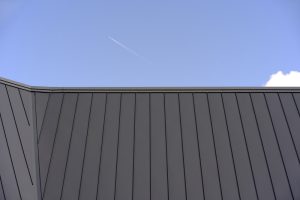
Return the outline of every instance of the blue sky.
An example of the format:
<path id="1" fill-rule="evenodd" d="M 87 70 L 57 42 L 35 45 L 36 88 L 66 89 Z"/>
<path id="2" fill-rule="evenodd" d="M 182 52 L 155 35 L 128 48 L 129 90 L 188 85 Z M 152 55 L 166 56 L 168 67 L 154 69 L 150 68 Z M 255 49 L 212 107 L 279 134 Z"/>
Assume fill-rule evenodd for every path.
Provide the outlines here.
<path id="1" fill-rule="evenodd" d="M 231 0 L 163 1 L 159 0 L 139 1 L 61 0 L 0 0 L 0 76 L 33 85 L 60 86 L 262 86 L 267 82 L 271 75 L 281 70 L 285 73 L 292 71 L 300 71 L 300 0 Z"/>

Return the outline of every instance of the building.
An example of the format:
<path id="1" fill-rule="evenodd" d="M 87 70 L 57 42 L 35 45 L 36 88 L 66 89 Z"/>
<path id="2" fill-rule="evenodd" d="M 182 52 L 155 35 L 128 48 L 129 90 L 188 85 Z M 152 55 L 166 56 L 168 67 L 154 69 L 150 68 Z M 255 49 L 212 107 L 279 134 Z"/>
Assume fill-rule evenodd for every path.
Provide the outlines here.
<path id="1" fill-rule="evenodd" d="M 256 200 L 300 200 L 300 88 L 65 88 L 33 87 L 0 78 L 0 200 L 7 200 L 151 200 Z"/>

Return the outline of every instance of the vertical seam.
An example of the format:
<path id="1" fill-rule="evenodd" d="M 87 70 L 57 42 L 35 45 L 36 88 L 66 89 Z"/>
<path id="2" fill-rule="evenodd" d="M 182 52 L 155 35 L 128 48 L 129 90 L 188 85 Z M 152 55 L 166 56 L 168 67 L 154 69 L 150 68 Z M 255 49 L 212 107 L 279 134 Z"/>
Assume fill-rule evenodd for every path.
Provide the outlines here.
<path id="1" fill-rule="evenodd" d="M 134 122 L 133 129 L 134 127 L 133 134 L 133 153 L 132 168 L 132 199 L 134 199 L 134 191 L 135 181 L 134 183 L 135 175 L 134 177 L 135 173 L 134 174 L 135 170 L 135 140 L 136 136 L 135 138 L 136 132 L 136 112 L 137 108 L 136 103 L 136 93 L 134 93 L 134 120 L 133 124 Z"/>
<path id="2" fill-rule="evenodd" d="M 5 190 L 4 189 L 1 177 L 0 175 L 0 180 L 1 188 L 3 192 L 4 200 L 6 200 Z"/>
<path id="3" fill-rule="evenodd" d="M 202 163 L 201 154 L 199 139 L 199 135 L 197 119 L 196 110 L 195 106 L 194 93 L 192 93 L 193 108 L 194 112 L 195 125 L 196 131 L 197 142 L 198 148 L 199 161 L 200 167 L 201 178 L 202 186 L 203 198 L 204 200 L 206 199 L 205 194 L 204 182 L 203 173 Z"/>
<path id="4" fill-rule="evenodd" d="M 107 102 L 107 98 L 108 94 L 106 92 L 105 95 L 105 99 L 104 112 L 103 117 L 102 132 L 100 148 L 99 160 L 98 175 L 97 187 L 96 196 L 96 200 L 98 197 L 99 183 L 100 177 L 101 165 L 102 157 L 103 143 L 105 127 L 106 119 Z"/>
<path id="5" fill-rule="evenodd" d="M 39 147 L 37 147 L 37 152 L 38 150 L 37 154 L 38 152 L 38 168 L 39 172 L 38 170 L 39 176 L 40 190 L 40 195 L 42 200 L 43 198 L 42 190 L 41 177 L 40 162 L 40 156 Z"/>
<path id="6" fill-rule="evenodd" d="M 69 141 L 67 154 L 67 158 L 64 171 L 63 180 L 62 187 L 60 193 L 60 199 L 62 199 L 64 188 L 66 173 L 68 165 L 69 160 L 69 156 L 71 144 L 73 136 L 74 128 L 74 124 L 77 113 L 78 107 L 77 109 L 78 105 L 78 101 L 79 97 L 80 94 L 77 93 L 75 108 L 75 110 L 72 122 L 71 135 Z"/>
<path id="7" fill-rule="evenodd" d="M 114 199 L 116 199 L 117 185 L 118 175 L 117 177 L 118 173 L 117 173 L 118 171 L 118 160 L 119 154 L 118 156 L 119 152 L 119 143 L 120 127 L 121 122 L 122 108 L 122 101 L 123 95 L 121 92 L 120 94 L 119 111 L 118 127 L 117 140 L 117 144 L 116 159 L 115 172 L 115 176 L 114 193 Z"/>
<path id="8" fill-rule="evenodd" d="M 151 200 L 152 198 L 152 188 L 151 184 L 152 180 L 152 174 L 151 170 L 152 164 L 152 155 L 151 150 L 152 140 L 151 142 L 152 138 L 152 121 L 151 116 L 152 118 L 151 109 L 151 93 L 149 93 L 148 96 L 149 100 L 148 98 L 149 104 L 149 114 L 148 112 L 149 116 L 149 183 L 150 181 L 149 186 L 149 193 L 150 197 L 149 199 Z"/>
<path id="9" fill-rule="evenodd" d="M 253 101 L 252 99 L 252 95 L 250 94 L 248 94 L 250 98 L 251 103 L 253 112 L 254 113 L 254 117 L 255 119 L 258 132 L 258 133 L 260 140 L 261 145 L 263 150 L 264 157 L 267 167 L 268 173 L 270 180 L 272 188 L 273 194 L 276 200 L 277 198 L 275 192 L 274 186 L 270 171 L 269 166 L 269 165 L 265 151 L 264 145 L 262 140 L 260 127 L 259 126 L 256 114 L 254 107 Z"/>
<path id="10" fill-rule="evenodd" d="M 166 105 L 165 98 L 165 93 L 163 93 L 164 110 L 164 118 L 165 128 L 164 126 L 165 130 L 165 146 L 166 150 L 165 148 L 166 152 L 166 167 L 167 183 L 167 188 L 168 200 L 169 200 L 169 195 L 170 197 L 169 192 L 170 194 L 169 189 L 169 178 L 168 163 L 168 152 L 167 137 L 167 133 L 166 118 L 166 107 L 165 103 Z"/>
<path id="11" fill-rule="evenodd" d="M 212 136 L 213 142 L 214 150 L 216 162 L 218 175 L 219 182 L 219 186 L 221 195 L 222 200 L 223 198 L 223 194 L 221 182 L 220 172 L 219 171 L 218 156 L 217 154 L 215 141 L 214 130 L 213 126 L 211 113 L 209 99 L 208 94 L 206 93 L 208 108 L 209 113 L 210 123 L 212 134 L 213 138 Z"/>
<path id="12" fill-rule="evenodd" d="M 78 200 L 80 199 L 81 191 L 82 183 L 83 173 L 86 155 L 87 141 L 88 141 L 89 131 L 91 118 L 91 114 L 93 103 L 93 93 L 91 93 L 91 98 L 89 111 L 88 122 L 86 136 L 85 138 L 84 153 L 82 161 L 82 166 L 80 179 L 79 190 L 78 196 Z"/>
<path id="13" fill-rule="evenodd" d="M 13 116 L 14 122 L 18 137 L 21 147 L 23 156 L 24 158 L 28 173 L 30 179 L 31 185 L 34 185 L 33 182 L 31 174 L 28 163 L 25 153 L 24 149 L 20 135 L 18 126 L 16 121 L 14 112 L 12 106 L 10 98 L 7 87 L 5 84 L 6 91 L 10 106 L 10 110 L 11 110 Z"/>
<path id="14" fill-rule="evenodd" d="M 297 110 L 299 116 L 300 118 L 300 113 L 299 108 L 295 99 L 294 93 L 291 93 L 293 100 Z"/>
<path id="15" fill-rule="evenodd" d="M 272 126 L 273 131 L 276 141 L 279 151 L 281 159 L 281 161 L 283 165 L 285 173 L 288 183 L 290 191 L 292 195 L 293 200 L 294 199 L 294 195 L 292 190 L 290 182 L 289 177 L 287 173 L 286 167 L 283 159 L 281 148 L 279 144 L 279 141 L 277 135 L 277 131 L 275 129 L 274 123 L 272 118 L 271 115 L 269 106 L 266 99 L 265 94 L 264 96 L 264 101 L 265 101 L 269 116 Z"/>
<path id="16" fill-rule="evenodd" d="M 22 196 L 20 190 L 18 180 L 16 174 L 15 167 L 13 162 L 11 153 L 7 138 L 5 129 L 1 113 L 0 112 L 1 125 L 2 123 L 3 131 L 6 143 L 8 150 L 9 155 L 13 170 L 16 183 L 18 191 L 19 196 L 21 200 L 22 200 Z"/>
<path id="17" fill-rule="evenodd" d="M 281 108 L 283 112 L 287 127 L 288 127 L 289 134 L 291 138 L 293 145 L 298 161 L 299 165 L 300 164 L 300 160 L 296 146 L 293 136 L 290 126 L 289 121 L 287 119 L 286 113 L 283 106 L 282 101 L 279 94 L 277 92 L 277 96 L 278 96 L 281 107 Z"/>
<path id="18" fill-rule="evenodd" d="M 242 129 L 244 141 L 246 146 L 247 153 L 250 166 L 252 178 L 254 185 L 257 199 L 259 199 L 258 192 L 257 193 L 257 188 L 254 176 L 253 168 L 250 155 L 248 146 L 246 137 L 245 132 L 244 123 L 242 119 L 240 108 L 239 102 L 237 97 L 236 92 L 235 94 L 234 92 L 237 105 L 237 108 L 239 113 L 239 117 Z"/>
<path id="19" fill-rule="evenodd" d="M 45 193 L 48 180 L 48 176 L 52 165 L 52 159 L 55 146 L 56 142 L 56 138 L 58 130 L 58 129 L 60 122 L 61 114 L 64 101 L 64 96 L 65 96 L 63 93 L 62 102 L 61 100 L 60 110 L 57 123 L 55 131 L 54 139 L 53 144 L 51 150 L 50 160 L 49 163 L 46 176 L 45 183 L 43 191 L 43 199 L 45 194 Z"/>
<path id="20" fill-rule="evenodd" d="M 39 144 L 43 128 L 44 128 L 44 123 L 46 115 L 48 110 L 48 106 L 50 99 L 52 95 L 51 93 L 48 94 L 47 92 L 47 99 L 46 106 L 43 117 L 41 126 L 40 129 L 39 133 L 37 129 L 38 136 L 37 134 L 38 141 L 38 145 Z"/>
<path id="21" fill-rule="evenodd" d="M 25 114 L 26 119 L 29 126 L 30 126 L 30 124 L 26 109 L 25 108 L 24 102 L 22 96 L 20 92 L 20 90 L 18 87 L 17 91 L 18 89 L 18 93 L 22 104 L 23 110 Z"/>
<path id="22" fill-rule="evenodd" d="M 235 158 L 233 154 L 231 138 L 229 131 L 227 116 L 225 109 L 224 99 L 223 98 L 223 94 L 221 93 L 222 106 L 222 110 L 225 118 L 225 121 L 227 132 L 228 137 L 229 141 L 230 148 L 232 161 L 233 161 L 234 173 L 235 173 L 236 187 L 237 185 L 239 199 L 241 199 L 240 189 L 239 187 L 239 183 L 237 175 L 236 168 Z"/>
<path id="23" fill-rule="evenodd" d="M 181 143 L 182 155 L 183 161 L 182 165 L 183 163 L 183 173 L 184 177 L 185 193 L 185 199 L 187 199 L 187 189 L 186 174 L 185 164 L 184 149 L 183 141 L 182 124 L 181 113 L 181 109 L 180 100 L 179 93 L 177 93 L 178 106 L 179 114 L 178 112 L 179 116 L 179 123 L 180 129 Z"/>
<path id="24" fill-rule="evenodd" d="M 35 120 L 36 136 L 36 140 L 37 154 L 38 172 L 37 171 L 38 175 L 39 183 L 37 183 L 37 185 L 39 184 L 39 193 L 40 193 L 39 195 L 41 199 L 42 200 L 43 198 L 42 194 L 41 181 L 40 165 L 39 151 L 38 140 L 38 135 L 37 120 L 37 112 L 36 105 L 37 103 L 36 92 L 32 93 L 34 94 L 34 102 L 35 116 Z"/>

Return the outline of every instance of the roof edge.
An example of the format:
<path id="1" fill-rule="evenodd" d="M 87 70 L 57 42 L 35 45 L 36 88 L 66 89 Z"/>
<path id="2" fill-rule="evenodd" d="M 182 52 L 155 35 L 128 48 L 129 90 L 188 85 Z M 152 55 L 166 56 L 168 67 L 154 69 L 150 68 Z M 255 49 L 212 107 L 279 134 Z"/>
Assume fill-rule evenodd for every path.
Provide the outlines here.
<path id="1" fill-rule="evenodd" d="M 11 86 L 17 88 L 33 92 L 61 93 L 73 93 L 71 92 L 90 93 L 90 92 L 99 93 L 107 92 L 116 93 L 162 93 L 160 92 L 167 93 L 175 93 L 179 92 L 190 93 L 196 92 L 211 93 L 217 93 L 224 92 L 228 93 L 241 92 L 274 92 L 300 92 L 300 87 L 56 87 L 36 86 L 32 86 L 22 83 L 1 77 L 0 78 L 0 83 Z"/>
<path id="2" fill-rule="evenodd" d="M 15 81 L 1 77 L 0 78 L 0 83 L 4 83 L 3 84 L 18 88 L 20 89 L 29 90 L 31 91 L 33 88 L 32 86 L 26 85 L 26 84 Z"/>

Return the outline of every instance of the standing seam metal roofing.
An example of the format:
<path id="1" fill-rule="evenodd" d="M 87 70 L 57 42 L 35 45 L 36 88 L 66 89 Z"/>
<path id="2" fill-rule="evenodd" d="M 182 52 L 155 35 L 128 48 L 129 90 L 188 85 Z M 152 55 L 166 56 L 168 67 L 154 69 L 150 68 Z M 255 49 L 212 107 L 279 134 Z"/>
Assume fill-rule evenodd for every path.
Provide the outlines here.
<path id="1" fill-rule="evenodd" d="M 300 199 L 300 88 L 60 88 L 32 87 L 0 78 L 0 200 L 97 200 L 128 199 L 141 200 L 189 200 L 197 199 L 216 200 L 220 199 L 229 200 L 272 200 L 296 200 Z"/>

